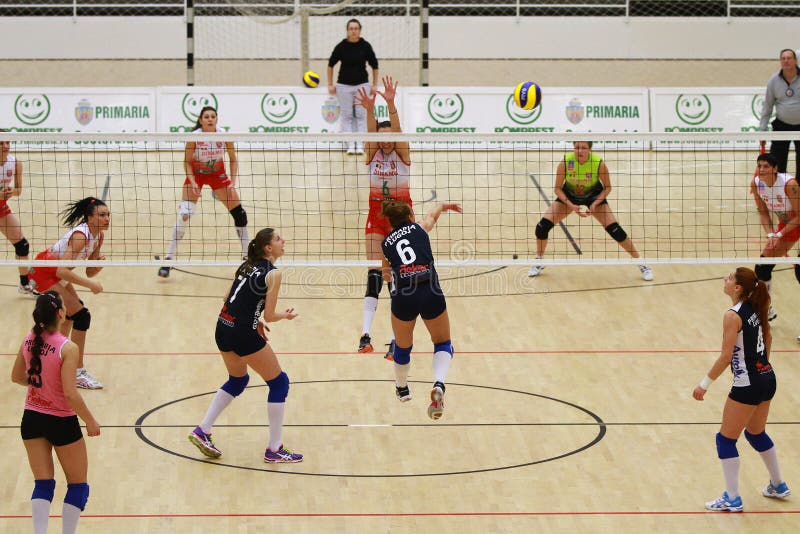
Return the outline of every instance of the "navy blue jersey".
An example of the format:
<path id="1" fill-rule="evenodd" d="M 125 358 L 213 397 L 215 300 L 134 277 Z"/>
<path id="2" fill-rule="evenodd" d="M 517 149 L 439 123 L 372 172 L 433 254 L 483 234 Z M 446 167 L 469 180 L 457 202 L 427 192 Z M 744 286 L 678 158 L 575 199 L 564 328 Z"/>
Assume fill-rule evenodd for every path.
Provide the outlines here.
<path id="1" fill-rule="evenodd" d="M 758 316 L 749 302 L 744 301 L 736 304 L 730 309 L 737 313 L 741 319 L 742 327 L 738 333 L 731 361 L 731 369 L 734 376 L 733 386 L 749 386 L 754 384 L 761 376 L 774 373 L 772 367 L 769 362 L 761 324 Z"/>
<path id="2" fill-rule="evenodd" d="M 406 287 L 418 282 L 428 281 L 433 284 L 437 282 L 434 264 L 434 259 L 428 234 L 419 224 L 409 221 L 391 232 L 384 240 L 382 245 L 383 253 L 391 266 L 393 279 L 395 288 Z"/>
<path id="3" fill-rule="evenodd" d="M 267 289 L 266 275 L 276 267 L 267 260 L 263 260 L 251 266 L 245 274 L 238 274 L 232 285 L 218 318 L 218 324 L 241 330 L 256 330 L 260 316 L 264 308 Z"/>

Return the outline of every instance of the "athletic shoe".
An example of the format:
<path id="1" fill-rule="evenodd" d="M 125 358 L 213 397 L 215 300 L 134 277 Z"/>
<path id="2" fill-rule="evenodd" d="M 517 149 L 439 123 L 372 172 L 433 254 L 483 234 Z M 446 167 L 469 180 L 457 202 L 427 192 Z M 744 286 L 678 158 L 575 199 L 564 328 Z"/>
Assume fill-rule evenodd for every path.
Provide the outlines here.
<path id="1" fill-rule="evenodd" d="M 357 154 L 357 153 L 356 149 L 352 148 L 348 148 L 346 152 L 347 155 L 353 155 Z"/>
<path id="2" fill-rule="evenodd" d="M 720 497 L 713 501 L 705 503 L 705 508 L 711 511 L 718 511 L 741 512 L 743 509 L 743 504 L 740 496 L 731 499 L 726 490 Z"/>
<path id="3" fill-rule="evenodd" d="M 360 147 L 359 147 L 355 149 L 355 154 L 358 155 L 364 155 L 364 149 Z"/>
<path id="4" fill-rule="evenodd" d="M 641 273 L 642 279 L 646 281 L 652 281 L 654 278 L 654 274 L 652 270 L 648 265 L 643 264 L 638 266 Z"/>
<path id="5" fill-rule="evenodd" d="M 410 392 L 408 385 L 402 387 L 396 386 L 396 395 L 400 402 L 406 402 L 411 400 L 412 396 Z"/>
<path id="6" fill-rule="evenodd" d="M 85 389 L 93 390 L 98 389 L 103 389 L 103 385 L 100 381 L 95 378 L 84 368 L 78 370 L 76 376 L 76 384 L 78 388 Z"/>
<path id="7" fill-rule="evenodd" d="M 198 425 L 188 436 L 188 440 L 198 448 L 202 454 L 210 458 L 219 458 L 222 453 L 214 444 L 211 438 L 211 434 L 204 433 Z"/>
<path id="8" fill-rule="evenodd" d="M 396 343 L 394 339 L 392 339 L 392 340 L 389 344 L 385 344 L 390 348 L 388 348 L 384 357 L 388 360 L 390 361 L 394 361 L 393 355 L 396 347 Z"/>
<path id="9" fill-rule="evenodd" d="M 771 482 L 768 485 L 761 493 L 766 497 L 781 499 L 785 499 L 787 497 L 792 493 L 785 482 L 781 482 L 778 486 L 774 486 Z"/>
<path id="10" fill-rule="evenodd" d="M 771 306 L 770 305 L 768 312 L 768 321 L 772 321 L 777 318 L 777 314 L 773 307 Z"/>
<path id="11" fill-rule="evenodd" d="M 273 451 L 268 448 L 265 451 L 264 458 L 264 462 L 269 463 L 294 463 L 301 462 L 303 458 L 303 455 L 298 453 L 293 453 L 291 450 L 287 449 L 281 445 L 278 451 Z"/>
<path id="12" fill-rule="evenodd" d="M 168 278 L 170 274 L 171 267 L 167 266 L 163 266 L 159 268 L 158 272 L 158 276 L 164 278 Z"/>
<path id="13" fill-rule="evenodd" d="M 436 420 L 440 419 L 442 417 L 444 409 L 444 403 L 443 399 L 445 386 L 440 382 L 436 382 L 431 391 L 431 402 L 428 408 L 428 415 L 431 419 Z"/>
<path id="14" fill-rule="evenodd" d="M 530 277 L 534 277 L 539 276 L 545 267 L 540 265 L 535 265 L 530 268 L 528 275 Z"/>
<path id="15" fill-rule="evenodd" d="M 365 334 L 361 336 L 359 343 L 358 353 L 370 353 L 374 351 L 369 334 Z"/>
<path id="16" fill-rule="evenodd" d="M 18 292 L 21 294 L 26 294 L 35 297 L 41 294 L 32 287 L 31 283 L 23 285 L 24 284 L 18 284 Z"/>

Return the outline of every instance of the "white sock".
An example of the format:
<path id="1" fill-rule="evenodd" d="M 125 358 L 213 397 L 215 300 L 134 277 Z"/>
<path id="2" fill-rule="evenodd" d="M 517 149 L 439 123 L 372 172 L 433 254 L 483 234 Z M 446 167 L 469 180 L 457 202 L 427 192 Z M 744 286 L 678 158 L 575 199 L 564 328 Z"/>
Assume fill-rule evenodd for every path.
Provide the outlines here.
<path id="1" fill-rule="evenodd" d="M 363 314 L 362 334 L 369 334 L 371 330 L 371 326 L 378 306 L 378 299 L 374 297 L 364 297 Z"/>
<path id="2" fill-rule="evenodd" d="M 282 444 L 282 432 L 285 407 L 285 402 L 277 403 L 269 402 L 267 403 L 269 426 L 269 449 L 274 452 L 278 451 Z"/>
<path id="3" fill-rule="evenodd" d="M 452 355 L 446 351 L 439 351 L 433 354 L 433 364 L 434 380 L 440 382 L 445 383 L 447 374 L 449 370 L 452 359 Z"/>
<path id="4" fill-rule="evenodd" d="M 737 457 L 723 459 L 721 460 L 725 481 L 726 489 L 728 496 L 732 499 L 739 496 L 738 481 L 740 463 L 740 459 L 737 455 Z"/>
<path id="5" fill-rule="evenodd" d="M 62 530 L 63 534 L 73 534 L 76 532 L 77 526 L 81 513 L 80 509 L 71 504 L 64 502 L 62 508 Z"/>
<path id="6" fill-rule="evenodd" d="M 410 368 L 410 364 L 399 364 L 395 362 L 394 368 L 395 372 L 395 381 L 397 387 L 403 387 L 407 386 L 407 379 L 409 374 Z"/>
<path id="7" fill-rule="evenodd" d="M 31 499 L 32 516 L 34 529 L 34 534 L 42 534 L 46 533 L 48 524 L 51 502 L 45 499 Z"/>
<path id="8" fill-rule="evenodd" d="M 204 433 L 209 434 L 215 421 L 224 409 L 226 409 L 234 398 L 230 393 L 220 388 L 216 393 L 210 405 L 204 418 L 199 426 Z"/>
<path id="9" fill-rule="evenodd" d="M 246 257 L 250 240 L 247 226 L 241 227 L 236 226 L 236 231 L 241 243 L 243 257 Z"/>
<path id="10" fill-rule="evenodd" d="M 184 237 L 189 221 L 183 219 L 183 216 L 179 214 L 173 228 L 165 259 L 171 259 L 175 257 L 177 249 L 178 243 Z"/>
<path id="11" fill-rule="evenodd" d="M 778 462 L 776 449 L 774 446 L 767 450 L 759 453 L 769 473 L 771 483 L 776 487 L 783 481 Z"/>

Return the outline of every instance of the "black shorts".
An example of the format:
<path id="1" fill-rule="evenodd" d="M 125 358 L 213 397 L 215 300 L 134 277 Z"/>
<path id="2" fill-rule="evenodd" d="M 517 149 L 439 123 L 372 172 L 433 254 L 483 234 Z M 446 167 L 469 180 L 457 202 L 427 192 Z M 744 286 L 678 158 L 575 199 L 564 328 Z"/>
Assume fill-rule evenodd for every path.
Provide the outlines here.
<path id="1" fill-rule="evenodd" d="M 772 399 L 776 391 L 776 381 L 774 373 L 770 373 L 769 375 L 763 376 L 748 386 L 732 387 L 728 397 L 740 403 L 750 405 L 757 405 L 761 403 Z"/>
<path id="2" fill-rule="evenodd" d="M 222 352 L 233 352 L 241 357 L 250 355 L 259 351 L 267 344 L 266 340 L 255 330 L 251 328 L 243 328 L 229 327 L 218 322 L 215 333 L 215 338 L 218 349 Z"/>
<path id="3" fill-rule="evenodd" d="M 436 318 L 446 310 L 446 303 L 445 298 L 438 283 L 431 284 L 426 281 L 399 288 L 391 295 L 391 311 L 394 316 L 403 321 L 415 320 L 418 315 L 427 320 Z"/>
<path id="4" fill-rule="evenodd" d="M 569 200 L 571 202 L 576 205 L 589 206 L 596 200 L 599 193 L 595 195 L 589 197 L 583 198 L 576 198 L 564 191 L 565 195 Z M 607 204 L 607 200 L 603 199 L 600 203 L 600 205 Z M 564 204 L 558 197 L 554 201 Z"/>
<path id="5" fill-rule="evenodd" d="M 54 446 L 61 446 L 68 445 L 82 439 L 83 436 L 77 415 L 67 416 L 65 417 L 46 414 L 25 408 L 20 427 L 22 440 L 26 440 L 40 438 L 44 438 Z"/>

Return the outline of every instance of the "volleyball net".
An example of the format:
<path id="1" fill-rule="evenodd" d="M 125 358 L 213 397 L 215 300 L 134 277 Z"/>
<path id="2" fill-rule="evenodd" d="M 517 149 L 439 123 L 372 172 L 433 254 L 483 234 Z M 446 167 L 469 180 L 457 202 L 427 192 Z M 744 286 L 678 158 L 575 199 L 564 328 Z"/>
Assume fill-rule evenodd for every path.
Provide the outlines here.
<path id="1" fill-rule="evenodd" d="M 31 257 L 52 245 L 66 232 L 58 216 L 68 203 L 91 195 L 106 201 L 113 216 L 103 244 L 104 265 L 161 265 L 177 216 L 184 180 L 184 153 L 186 141 L 230 141 L 235 143 L 239 168 L 235 186 L 247 214 L 250 237 L 263 227 L 275 227 L 287 241 L 284 265 L 367 265 L 365 258 L 365 227 L 369 206 L 369 175 L 364 156 L 347 154 L 342 147 L 352 140 L 409 141 L 411 145 L 411 199 L 418 220 L 439 201 L 458 202 L 464 214 L 445 213 L 430 236 L 438 265 L 529 265 L 536 254 L 535 226 L 554 200 L 555 171 L 575 139 L 592 141 L 610 170 L 612 190 L 607 200 L 618 221 L 647 263 L 755 263 L 767 240 L 750 190 L 761 138 L 772 140 L 776 133 L 711 134 L 361 134 L 39 134 L 5 133 L 14 156 L 23 163 L 24 183 L 22 194 L 7 201 L 31 246 Z M 242 261 L 241 245 L 228 209 L 205 187 L 171 265 L 236 265 Z M 570 216 L 552 230 L 543 264 L 619 264 L 635 262 L 592 217 Z M 0 248 L 0 264 L 17 264 L 11 244 Z M 794 262 L 796 258 L 774 258 L 766 262 Z"/>

